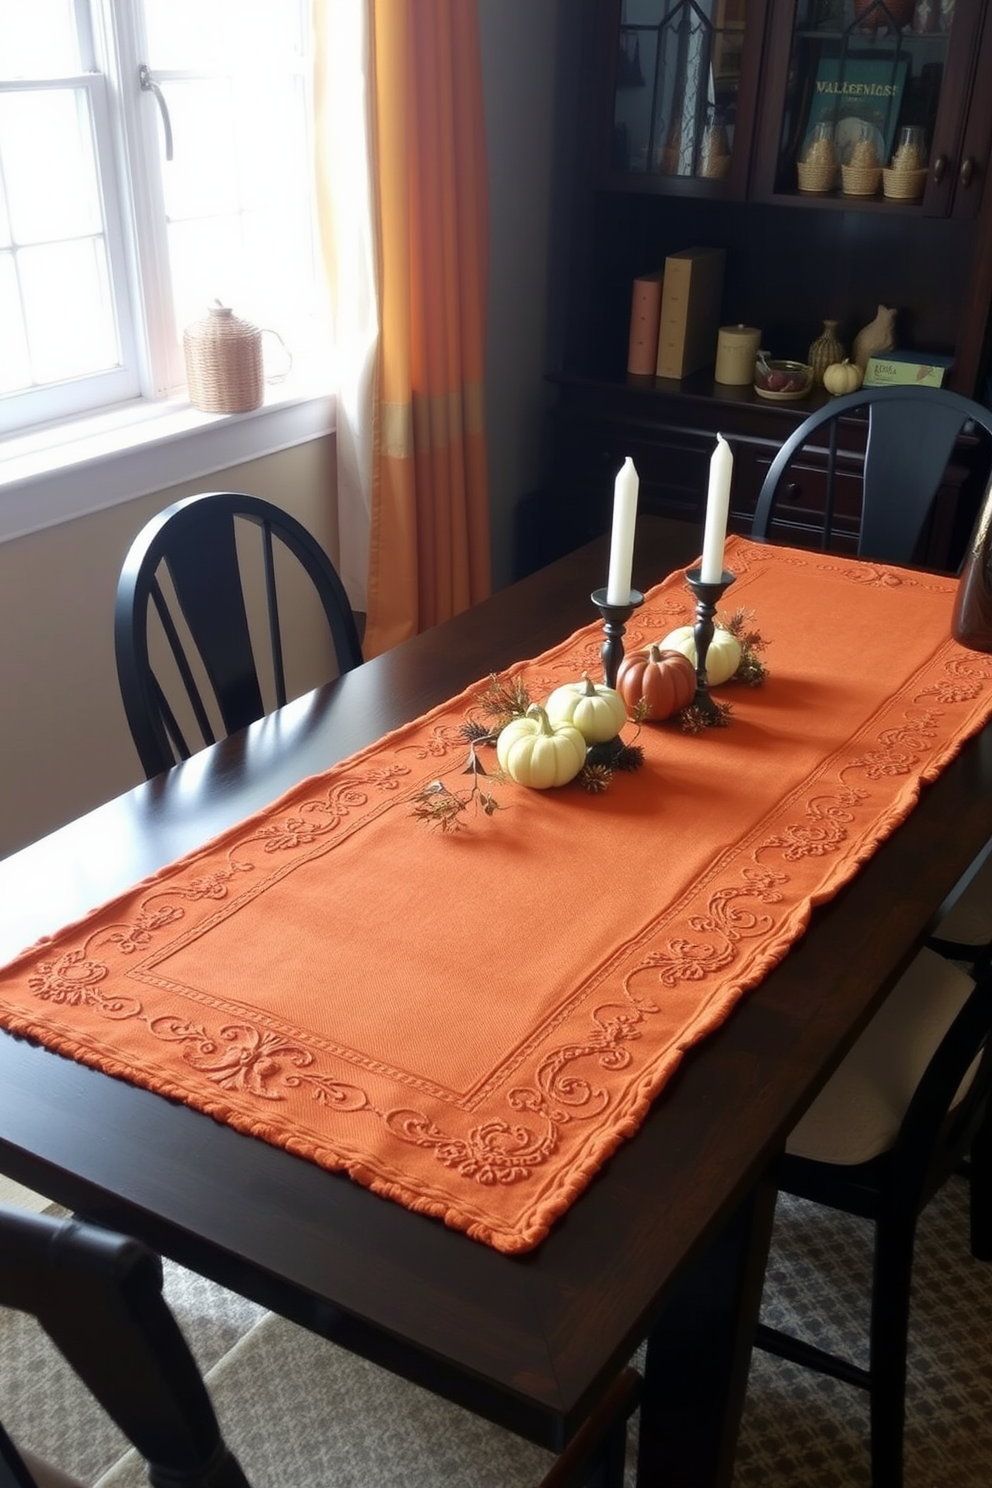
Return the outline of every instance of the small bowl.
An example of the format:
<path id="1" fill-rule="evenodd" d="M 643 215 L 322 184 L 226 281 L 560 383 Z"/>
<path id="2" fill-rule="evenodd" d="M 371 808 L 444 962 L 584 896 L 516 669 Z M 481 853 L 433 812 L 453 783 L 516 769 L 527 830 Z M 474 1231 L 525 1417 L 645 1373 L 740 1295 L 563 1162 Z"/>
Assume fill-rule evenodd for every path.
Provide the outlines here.
<path id="1" fill-rule="evenodd" d="M 813 371 L 810 366 L 797 361 L 777 359 L 768 359 L 755 365 L 754 390 L 759 397 L 774 401 L 797 401 L 807 396 L 813 387 Z"/>

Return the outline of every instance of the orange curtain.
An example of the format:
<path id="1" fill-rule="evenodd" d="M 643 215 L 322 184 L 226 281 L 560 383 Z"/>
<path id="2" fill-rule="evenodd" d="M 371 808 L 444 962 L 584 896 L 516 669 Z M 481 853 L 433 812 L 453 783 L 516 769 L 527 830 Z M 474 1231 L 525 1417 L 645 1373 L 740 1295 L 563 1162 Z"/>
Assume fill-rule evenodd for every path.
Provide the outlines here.
<path id="1" fill-rule="evenodd" d="M 483 408 L 485 333 L 488 278 L 488 191 L 478 19 L 475 0 L 369 0 L 370 29 L 372 206 L 376 240 L 379 340 L 375 374 L 372 446 L 372 495 L 367 624 L 364 651 L 368 658 L 483 599 L 490 591 L 488 480 Z"/>

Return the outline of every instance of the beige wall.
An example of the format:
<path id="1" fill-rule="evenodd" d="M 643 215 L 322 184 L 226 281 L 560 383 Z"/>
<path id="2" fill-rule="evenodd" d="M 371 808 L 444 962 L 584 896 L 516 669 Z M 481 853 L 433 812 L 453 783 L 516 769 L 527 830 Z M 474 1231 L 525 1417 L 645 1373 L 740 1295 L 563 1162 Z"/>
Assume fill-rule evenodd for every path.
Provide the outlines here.
<path id="1" fill-rule="evenodd" d="M 150 516 L 181 496 L 208 489 L 247 491 L 286 506 L 336 556 L 334 437 L 330 436 L 0 545 L 0 857 L 134 785 L 143 778 L 120 703 L 113 651 L 113 611 L 117 576 L 130 542 Z"/>

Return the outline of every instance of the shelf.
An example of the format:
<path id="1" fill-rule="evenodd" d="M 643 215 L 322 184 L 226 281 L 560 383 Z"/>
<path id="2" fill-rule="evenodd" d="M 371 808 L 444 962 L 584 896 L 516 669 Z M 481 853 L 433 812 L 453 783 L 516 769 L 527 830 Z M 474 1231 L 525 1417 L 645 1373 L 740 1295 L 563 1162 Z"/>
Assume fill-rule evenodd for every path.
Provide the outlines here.
<path id="1" fill-rule="evenodd" d="M 807 397 L 792 403 L 779 403 L 760 398 L 751 386 L 731 386 L 715 382 L 712 367 L 680 380 L 626 374 L 619 378 L 595 372 L 560 371 L 549 375 L 547 380 L 567 391 L 570 408 L 581 408 L 600 417 L 638 424 L 656 430 L 659 438 L 666 439 L 676 430 L 688 437 L 713 436 L 726 420 L 726 430 L 746 441 L 777 447 L 784 434 L 830 400 L 830 395 L 817 387 Z"/>
<path id="2" fill-rule="evenodd" d="M 829 30 L 816 27 L 797 27 L 794 33 L 796 39 L 817 42 L 829 41 L 844 44 L 872 47 L 877 44 L 887 44 L 894 47 L 897 43 L 918 46 L 941 44 L 946 48 L 952 33 L 939 31 L 917 32 L 910 27 L 900 28 L 897 33 L 880 29 L 876 32 L 863 31 L 853 28 L 846 30 Z"/>
<path id="3" fill-rule="evenodd" d="M 923 214 L 923 198 L 910 202 L 901 202 L 889 199 L 880 194 L 871 197 L 847 196 L 839 191 L 824 194 L 802 193 L 795 189 L 777 189 L 767 198 L 770 204 L 820 211 L 830 211 L 883 212 L 889 215 L 915 217 Z"/>

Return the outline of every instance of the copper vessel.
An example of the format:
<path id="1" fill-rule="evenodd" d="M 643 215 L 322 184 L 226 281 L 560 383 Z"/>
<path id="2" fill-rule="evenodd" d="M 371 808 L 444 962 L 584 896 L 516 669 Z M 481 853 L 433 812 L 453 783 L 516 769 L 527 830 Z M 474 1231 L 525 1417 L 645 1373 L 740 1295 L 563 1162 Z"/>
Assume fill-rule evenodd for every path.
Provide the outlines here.
<path id="1" fill-rule="evenodd" d="M 992 482 L 990 482 L 983 507 L 970 542 L 957 589 L 951 627 L 953 638 L 964 646 L 977 651 L 992 653 Z"/>

